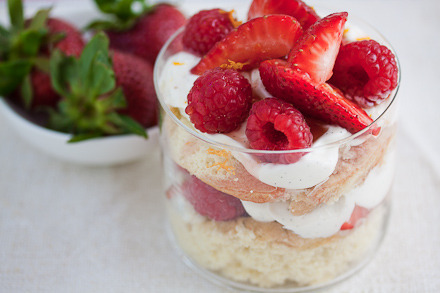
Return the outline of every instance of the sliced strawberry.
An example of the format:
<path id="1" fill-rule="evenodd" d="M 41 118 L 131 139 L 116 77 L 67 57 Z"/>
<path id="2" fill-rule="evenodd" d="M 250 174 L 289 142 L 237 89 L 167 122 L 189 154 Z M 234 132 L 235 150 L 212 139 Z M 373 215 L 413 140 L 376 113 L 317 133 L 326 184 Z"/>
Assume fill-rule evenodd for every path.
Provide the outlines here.
<path id="1" fill-rule="evenodd" d="M 255 68 L 262 61 L 275 58 L 280 58 L 286 56 L 297 40 L 302 33 L 301 27 L 298 21 L 293 17 L 284 15 L 272 15 L 268 16 L 256 18 L 245 23 L 229 34 L 222 40 L 217 43 L 202 59 L 191 71 L 194 74 L 201 75 L 207 70 L 232 62 L 244 64 L 246 69 Z"/>
<path id="2" fill-rule="evenodd" d="M 315 85 L 307 74 L 298 69 L 294 69 L 287 66 L 287 62 L 282 60 L 269 60 L 261 63 L 259 70 L 262 81 L 266 89 L 274 96 L 283 99 L 292 104 L 304 114 L 331 124 L 335 124 L 345 128 L 352 133 L 362 130 L 373 122 L 366 112 L 354 103 L 343 96 L 340 91 L 326 83 L 319 85 Z"/>
<path id="3" fill-rule="evenodd" d="M 303 29 L 305 30 L 314 23 L 320 19 L 320 17 L 316 13 L 313 8 L 309 6 L 300 0 L 254 0 L 251 5 L 248 14 L 248 20 L 258 17 L 271 14 L 282 14 L 289 15 L 296 18 L 300 23 Z"/>
<path id="4" fill-rule="evenodd" d="M 369 210 L 363 207 L 358 206 L 356 205 L 348 222 L 346 222 L 341 226 L 341 230 L 349 230 L 354 228 L 359 221 L 360 220 L 364 218 L 369 214 Z"/>
<path id="5" fill-rule="evenodd" d="M 329 15 L 318 21 L 307 30 L 303 34 L 289 54 L 288 61 L 292 67 L 296 67 L 309 74 L 313 82 L 319 85 L 330 79 L 332 75 L 332 71 L 340 46 L 342 40 L 343 30 L 348 14 L 344 12 Z"/>

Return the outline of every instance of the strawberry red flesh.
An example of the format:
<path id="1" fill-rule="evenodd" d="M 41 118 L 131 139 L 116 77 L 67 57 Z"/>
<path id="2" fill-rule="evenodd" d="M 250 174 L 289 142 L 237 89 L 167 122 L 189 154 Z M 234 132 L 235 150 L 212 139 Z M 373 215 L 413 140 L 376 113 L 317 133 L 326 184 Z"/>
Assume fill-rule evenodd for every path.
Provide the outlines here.
<path id="1" fill-rule="evenodd" d="M 344 26 L 348 15 L 346 12 L 332 14 L 318 21 L 307 30 L 306 30 L 290 53 L 288 60 L 291 66 L 298 68 L 309 74 L 313 82 L 319 85 L 331 78 L 332 74 L 332 70 L 341 44 Z"/>
<path id="2" fill-rule="evenodd" d="M 369 210 L 363 207 L 359 206 L 356 205 L 349 220 L 346 222 L 341 226 L 341 230 L 349 230 L 354 228 L 360 220 L 364 218 L 369 214 Z"/>
<path id="3" fill-rule="evenodd" d="M 288 15 L 294 17 L 299 21 L 301 25 L 304 30 L 320 19 L 320 18 L 316 13 L 313 8 L 309 6 L 300 0 L 254 0 L 252 3 L 248 13 L 248 19 L 252 19 L 258 17 L 271 14 L 283 14 Z"/>
<path id="4" fill-rule="evenodd" d="M 317 86 L 312 83 L 308 75 L 299 70 L 288 67 L 286 62 L 281 60 L 269 60 L 261 63 L 259 69 L 262 81 L 267 90 L 273 95 L 290 103 L 298 109 L 304 114 L 331 124 L 335 124 L 345 128 L 352 133 L 355 133 L 370 125 L 373 121 L 364 110 L 351 101 L 347 99 L 336 89 L 325 83 L 321 85 Z"/>
<path id="5" fill-rule="evenodd" d="M 215 45 L 201 60 L 191 71 L 194 74 L 201 75 L 207 70 L 226 64 L 232 61 L 244 64 L 246 69 L 257 67 L 260 62 L 265 60 L 283 57 L 287 55 L 303 31 L 298 21 L 294 17 L 283 15 L 271 15 L 253 19 L 243 24 L 229 34 Z"/>

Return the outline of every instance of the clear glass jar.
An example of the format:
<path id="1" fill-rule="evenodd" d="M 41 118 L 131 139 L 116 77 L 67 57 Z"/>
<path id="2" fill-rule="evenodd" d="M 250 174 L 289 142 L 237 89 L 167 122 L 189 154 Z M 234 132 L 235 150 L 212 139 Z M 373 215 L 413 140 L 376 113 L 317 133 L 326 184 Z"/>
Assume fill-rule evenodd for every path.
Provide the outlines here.
<path id="1" fill-rule="evenodd" d="M 258 292 L 294 292 L 317 288 L 334 283 L 352 274 L 368 261 L 377 249 L 385 232 L 388 219 L 395 162 L 396 106 L 396 88 L 377 111 L 382 112 L 371 126 L 353 135 L 306 149 L 290 151 L 266 151 L 247 149 L 222 136 L 202 134 L 195 130 L 182 109 L 175 106 L 172 95 L 186 95 L 192 82 L 179 75 L 164 79 L 172 71 L 185 71 L 184 59 L 172 59 L 182 50 L 180 29 L 161 51 L 155 66 L 155 84 L 161 107 L 161 145 L 163 156 L 164 178 L 164 190 L 172 240 L 183 259 L 194 269 L 212 281 L 229 287 Z M 288 165 L 261 163 L 259 157 L 264 156 L 278 157 L 294 153 L 304 153 L 300 162 Z M 379 42 L 391 48 L 384 38 L 373 29 L 360 21 L 353 22 L 350 17 L 348 24 L 362 27 L 362 31 Z"/>

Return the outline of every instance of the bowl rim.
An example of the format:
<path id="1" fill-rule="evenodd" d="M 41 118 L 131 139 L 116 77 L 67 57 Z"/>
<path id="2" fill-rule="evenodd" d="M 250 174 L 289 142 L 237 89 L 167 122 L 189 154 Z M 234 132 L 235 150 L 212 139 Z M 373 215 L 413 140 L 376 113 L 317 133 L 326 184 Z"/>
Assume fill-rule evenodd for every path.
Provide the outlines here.
<path id="1" fill-rule="evenodd" d="M 71 134 L 58 131 L 45 127 L 31 121 L 27 118 L 18 112 L 11 106 L 11 102 L 6 98 L 0 95 L 0 113 L 2 109 L 8 116 L 9 114 L 8 120 L 14 123 L 19 122 L 23 124 L 26 128 L 43 132 L 47 135 L 51 136 L 55 139 L 65 139 L 67 143 L 67 141 L 74 136 Z M 131 138 L 136 137 L 143 138 L 137 135 L 128 133 L 129 134 L 108 135 L 110 136 L 99 137 L 77 142 L 75 142 L 75 145 L 86 143 L 94 142 L 105 140 L 107 141 L 112 140 L 117 140 Z M 159 130 L 158 124 L 156 125 L 145 129 L 148 135 L 148 140 L 151 136 L 156 134 Z"/>

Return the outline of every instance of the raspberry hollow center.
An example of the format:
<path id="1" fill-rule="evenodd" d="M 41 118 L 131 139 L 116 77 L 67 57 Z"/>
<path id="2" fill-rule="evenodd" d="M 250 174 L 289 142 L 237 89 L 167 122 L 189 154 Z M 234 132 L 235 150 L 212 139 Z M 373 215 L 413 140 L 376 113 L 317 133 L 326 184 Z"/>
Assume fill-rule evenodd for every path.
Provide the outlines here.
<path id="1" fill-rule="evenodd" d="M 354 85 L 355 85 L 361 88 L 362 88 L 368 83 L 369 79 L 369 77 L 367 73 L 362 66 L 351 66 L 348 71 L 349 74 L 352 79 L 353 86 Z"/>
<path id="2" fill-rule="evenodd" d="M 263 132 L 266 138 L 275 146 L 274 149 L 283 149 L 287 148 L 288 144 L 289 144 L 287 136 L 282 132 L 275 129 L 274 124 L 269 122 L 270 123 L 266 123 L 263 127 Z"/>

